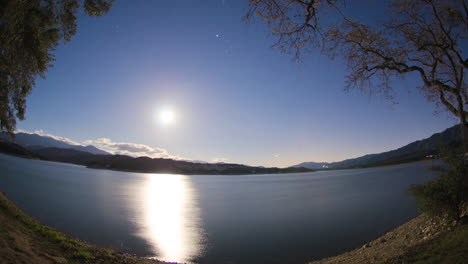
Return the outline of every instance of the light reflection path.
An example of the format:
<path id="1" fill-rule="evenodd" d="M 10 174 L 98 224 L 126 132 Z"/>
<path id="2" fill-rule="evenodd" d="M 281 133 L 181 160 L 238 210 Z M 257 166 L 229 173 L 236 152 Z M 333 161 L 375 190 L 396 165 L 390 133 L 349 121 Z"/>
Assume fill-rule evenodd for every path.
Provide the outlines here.
<path id="1" fill-rule="evenodd" d="M 202 253 L 203 247 L 203 234 L 200 224 L 200 216 L 196 193 L 192 187 L 188 176 L 180 175 L 158 174 L 148 174 L 142 195 L 143 208 L 142 212 L 142 216 L 137 218 L 141 229 L 139 235 L 145 239 L 152 247 L 157 259 L 170 262 L 180 262 L 189 263 L 193 258 L 198 256 Z"/>

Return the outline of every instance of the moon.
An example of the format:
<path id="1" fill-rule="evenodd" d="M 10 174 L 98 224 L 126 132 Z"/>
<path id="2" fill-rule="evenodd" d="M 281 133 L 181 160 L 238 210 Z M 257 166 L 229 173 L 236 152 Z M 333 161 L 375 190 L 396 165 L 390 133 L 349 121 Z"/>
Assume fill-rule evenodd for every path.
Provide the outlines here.
<path id="1" fill-rule="evenodd" d="M 164 108 L 166 109 L 161 109 L 158 113 L 158 120 L 161 125 L 168 126 L 173 124 L 174 122 L 175 124 L 176 116 L 175 112 L 172 109 L 168 108 Z"/>

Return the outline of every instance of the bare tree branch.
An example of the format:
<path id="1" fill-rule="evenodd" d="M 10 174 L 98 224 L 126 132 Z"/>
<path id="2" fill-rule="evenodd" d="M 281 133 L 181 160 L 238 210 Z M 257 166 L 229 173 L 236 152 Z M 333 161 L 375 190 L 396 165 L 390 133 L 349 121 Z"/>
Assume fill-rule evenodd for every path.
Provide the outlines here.
<path id="1" fill-rule="evenodd" d="M 313 0 L 250 0 L 252 8 L 263 11 L 262 17 L 278 38 L 275 46 L 279 47 L 283 52 L 292 51 L 297 58 L 310 47 L 318 47 L 332 58 L 340 55 L 348 64 L 347 88 L 361 88 L 371 93 L 378 92 L 388 94 L 392 89 L 390 82 L 393 78 L 416 72 L 422 83 L 421 89 L 429 99 L 441 104 L 451 113 L 460 118 L 460 122 L 466 125 L 468 116 L 464 110 L 468 104 L 467 85 L 464 77 L 468 68 L 468 58 L 463 58 L 462 54 L 468 50 L 461 45 L 468 37 L 468 0 L 426 0 L 422 1 L 406 0 L 390 0 L 388 20 L 380 24 L 368 25 L 348 18 L 344 1 L 336 0 L 317 1 Z"/>

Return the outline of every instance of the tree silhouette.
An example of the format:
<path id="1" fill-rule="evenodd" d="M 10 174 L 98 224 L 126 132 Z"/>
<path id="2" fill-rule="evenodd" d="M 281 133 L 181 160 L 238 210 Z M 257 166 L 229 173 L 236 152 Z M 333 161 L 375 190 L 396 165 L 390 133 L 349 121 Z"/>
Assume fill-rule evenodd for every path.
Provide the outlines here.
<path id="1" fill-rule="evenodd" d="M 468 31 L 468 0 L 393 0 L 388 3 L 387 18 L 382 22 L 368 24 L 349 18 L 345 0 L 249 0 L 250 9 L 246 16 L 249 21 L 260 19 L 268 26 L 276 40 L 275 46 L 283 52 L 292 53 L 298 57 L 311 48 L 321 48 L 323 52 L 332 58 L 339 56 L 347 62 L 346 89 L 355 88 L 370 92 L 379 92 L 390 96 L 392 89 L 390 79 L 413 73 L 419 77 L 422 84 L 418 87 L 430 101 L 443 106 L 463 124 L 462 134 L 464 142 L 467 142 L 467 120 L 468 88 L 466 77 L 468 66 L 468 58 L 466 54 Z"/>
<path id="2" fill-rule="evenodd" d="M 16 124 L 16 118 L 24 119 L 27 98 L 38 76 L 44 78 L 47 71 L 54 59 L 54 51 L 61 41 L 68 42 L 77 31 L 77 12 L 82 9 L 88 16 L 100 16 L 108 12 L 114 0 L 4 0 L 0 4 L 0 130 L 13 134 Z"/>

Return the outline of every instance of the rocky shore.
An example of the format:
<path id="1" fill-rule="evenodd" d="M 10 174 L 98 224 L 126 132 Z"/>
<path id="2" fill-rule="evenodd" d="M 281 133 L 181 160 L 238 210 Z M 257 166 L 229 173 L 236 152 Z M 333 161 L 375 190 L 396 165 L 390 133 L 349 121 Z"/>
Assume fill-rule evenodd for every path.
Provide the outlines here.
<path id="1" fill-rule="evenodd" d="M 400 258 L 415 248 L 429 243 L 433 240 L 442 236 L 448 233 L 456 228 L 456 223 L 443 218 L 438 218 L 432 219 L 425 215 L 421 215 L 391 231 L 372 241 L 365 244 L 361 247 L 340 255 L 311 262 L 308 264 L 353 264 L 394 263 L 394 259 Z"/>

